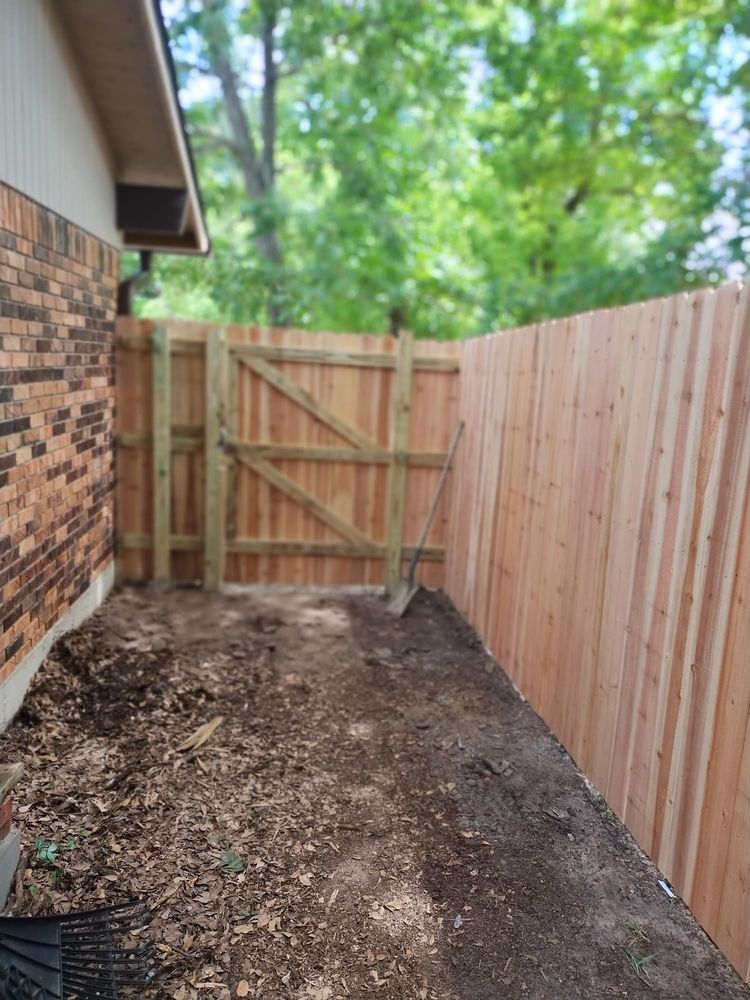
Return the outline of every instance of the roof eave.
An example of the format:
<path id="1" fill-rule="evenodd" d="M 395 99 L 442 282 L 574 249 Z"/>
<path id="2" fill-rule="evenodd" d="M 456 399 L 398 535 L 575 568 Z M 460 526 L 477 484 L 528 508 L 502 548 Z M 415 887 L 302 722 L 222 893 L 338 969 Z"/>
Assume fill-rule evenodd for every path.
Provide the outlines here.
<path id="1" fill-rule="evenodd" d="M 116 197 L 117 226 L 125 247 L 136 250 L 159 248 L 167 252 L 207 254 L 210 248 L 195 166 L 178 93 L 178 85 L 168 37 L 158 0 L 56 0 L 55 11 L 68 37 L 72 55 L 110 155 L 112 175 L 118 190 Z M 144 197 L 158 196 L 159 188 L 165 188 L 165 200 L 174 199 L 176 192 L 184 192 L 184 211 L 176 228 L 166 230 L 157 224 L 120 217 L 119 188 L 128 187 L 134 192 L 142 186 Z"/>
<path id="2" fill-rule="evenodd" d="M 192 149 L 188 138 L 184 114 L 179 101 L 179 88 L 167 30 L 158 0 L 142 0 L 146 8 L 146 12 L 154 43 L 154 51 L 160 74 L 170 99 L 169 103 L 175 131 L 175 135 L 184 169 L 187 184 L 189 203 L 189 213 L 194 221 L 194 248 L 173 245 L 171 240 L 163 244 L 165 252 L 190 253 L 208 255 L 212 249 L 206 226 Z M 137 246 L 131 243 L 132 247 L 138 249 L 161 249 L 153 245 Z"/>

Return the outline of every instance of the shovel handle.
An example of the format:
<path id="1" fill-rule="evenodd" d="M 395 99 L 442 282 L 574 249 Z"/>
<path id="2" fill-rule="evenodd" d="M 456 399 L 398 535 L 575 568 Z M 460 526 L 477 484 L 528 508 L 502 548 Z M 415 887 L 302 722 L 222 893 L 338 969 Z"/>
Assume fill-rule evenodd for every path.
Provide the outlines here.
<path id="1" fill-rule="evenodd" d="M 460 421 L 456 428 L 450 448 L 443 466 L 434 497 L 421 532 L 417 545 L 410 561 L 406 578 L 411 586 L 414 582 L 414 576 L 430 527 L 438 506 L 444 488 L 454 455 L 464 428 L 464 422 Z"/>

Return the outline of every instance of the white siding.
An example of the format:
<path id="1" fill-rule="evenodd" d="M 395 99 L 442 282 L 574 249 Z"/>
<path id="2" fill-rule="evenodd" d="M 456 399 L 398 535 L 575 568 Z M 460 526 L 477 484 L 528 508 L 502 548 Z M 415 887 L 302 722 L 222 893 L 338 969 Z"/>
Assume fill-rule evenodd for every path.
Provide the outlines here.
<path id="1" fill-rule="evenodd" d="M 54 14 L 54 0 L 0 0 L 0 179 L 106 242 L 119 246 L 121 241 L 115 226 L 114 180 L 108 152 L 89 99 L 81 82 L 64 36 Z"/>

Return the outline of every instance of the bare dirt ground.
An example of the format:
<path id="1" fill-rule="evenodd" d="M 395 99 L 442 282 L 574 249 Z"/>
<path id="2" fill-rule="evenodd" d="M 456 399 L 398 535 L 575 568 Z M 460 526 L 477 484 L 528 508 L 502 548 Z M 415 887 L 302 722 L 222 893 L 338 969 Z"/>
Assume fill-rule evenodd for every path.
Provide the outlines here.
<path id="1" fill-rule="evenodd" d="M 658 874 L 587 785 L 549 731 L 520 698 L 445 598 L 422 593 L 404 619 L 394 623 L 376 596 L 278 590 L 209 597 L 199 591 L 140 588 L 117 592 L 85 628 L 62 639 L 40 673 L 18 719 L 1 740 L 4 759 L 24 759 L 28 772 L 15 797 L 16 814 L 23 823 L 26 858 L 11 901 L 17 912 L 35 913 L 143 894 L 155 915 L 160 995 L 176 999 L 245 997 L 318 1000 L 365 997 L 476 1000 L 504 998 L 750 998 L 749 993 L 679 902 L 670 902 L 657 885 Z M 196 728 L 220 715 L 224 721 L 198 751 L 176 749 Z"/>

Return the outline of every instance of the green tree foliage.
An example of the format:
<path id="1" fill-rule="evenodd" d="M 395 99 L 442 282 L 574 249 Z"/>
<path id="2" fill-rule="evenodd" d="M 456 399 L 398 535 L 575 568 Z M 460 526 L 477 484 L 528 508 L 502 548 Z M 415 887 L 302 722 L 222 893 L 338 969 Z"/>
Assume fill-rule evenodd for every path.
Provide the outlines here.
<path id="1" fill-rule="evenodd" d="M 750 236 L 750 150 L 747 109 L 750 0 L 484 0 L 165 0 L 185 97 L 214 250 L 211 260 L 162 258 L 157 267 L 163 295 L 142 305 L 147 313 L 175 313 L 213 320 L 283 322 L 320 329 L 386 331 L 405 317 L 421 336 L 458 337 L 516 323 L 672 292 L 739 273 Z M 230 93 L 232 86 L 254 148 L 255 180 Z"/>

